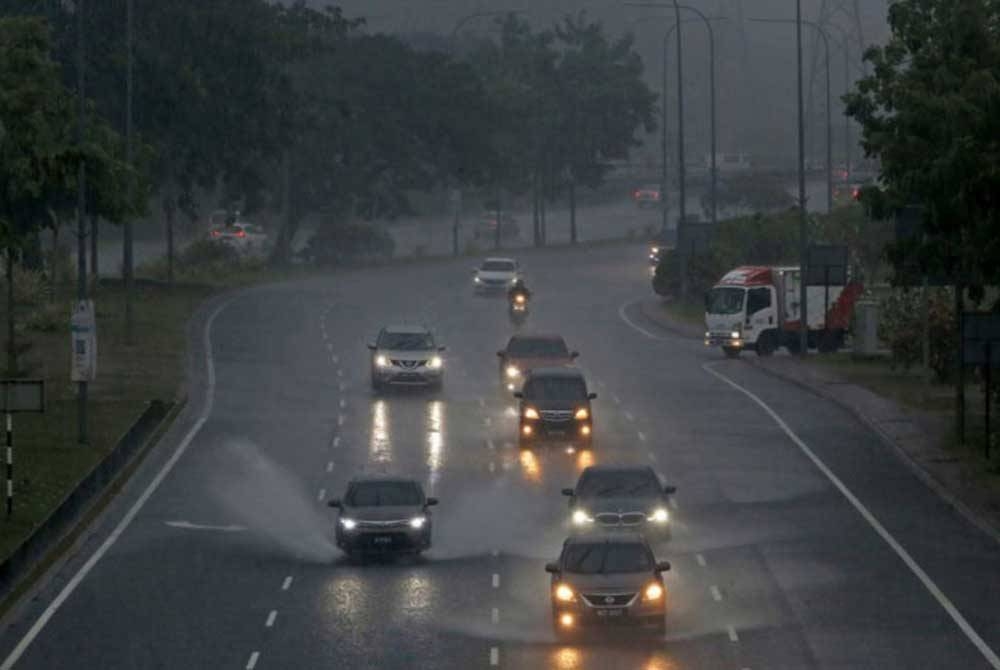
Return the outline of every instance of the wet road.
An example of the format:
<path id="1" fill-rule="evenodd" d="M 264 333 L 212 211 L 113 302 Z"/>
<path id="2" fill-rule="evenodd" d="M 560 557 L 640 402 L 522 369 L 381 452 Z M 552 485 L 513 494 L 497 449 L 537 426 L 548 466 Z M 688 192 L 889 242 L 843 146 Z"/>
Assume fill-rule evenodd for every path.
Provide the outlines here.
<path id="1" fill-rule="evenodd" d="M 515 420 L 513 400 L 499 389 L 495 352 L 510 334 L 502 301 L 472 296 L 468 260 L 348 274 L 249 291 L 209 306 L 195 333 L 196 345 L 210 337 L 211 373 L 198 351 L 197 386 L 185 414 L 69 562 L 0 630 L 0 668 L 545 668 L 558 669 L 991 668 L 990 651 L 1000 647 L 1000 547 L 943 504 L 878 439 L 834 406 L 647 324 L 629 304 L 649 291 L 642 246 L 608 246 L 576 251 L 526 252 L 520 256 L 536 295 L 530 328 L 563 333 L 595 391 L 595 449 L 577 454 L 545 449 L 520 453 L 513 444 Z M 673 538 L 656 546 L 658 558 L 674 563 L 667 577 L 669 612 L 666 637 L 596 635 L 579 644 L 557 644 L 551 633 L 545 562 L 555 558 L 566 532 L 566 502 L 559 494 L 587 463 L 649 462 L 677 489 Z M 434 548 L 421 560 L 358 566 L 347 563 L 329 542 L 332 513 L 323 504 L 359 472 L 394 472 L 417 476 L 436 498 Z M 385 322 L 424 321 L 448 346 L 444 392 L 371 395 L 365 344 Z"/>

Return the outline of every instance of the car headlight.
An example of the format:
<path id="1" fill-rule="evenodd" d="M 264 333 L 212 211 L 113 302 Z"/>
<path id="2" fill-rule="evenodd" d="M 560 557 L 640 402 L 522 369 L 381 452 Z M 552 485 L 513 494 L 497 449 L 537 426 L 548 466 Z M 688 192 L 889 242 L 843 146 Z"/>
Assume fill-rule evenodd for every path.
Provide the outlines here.
<path id="1" fill-rule="evenodd" d="M 506 376 L 510 378 L 515 378 L 520 375 L 520 371 L 515 365 L 511 365 L 506 368 Z"/>
<path id="2" fill-rule="evenodd" d="M 740 339 L 741 335 L 740 331 L 735 330 L 731 332 L 731 338 L 735 340 L 736 339 Z"/>
<path id="3" fill-rule="evenodd" d="M 378 355 L 375 360 L 376 366 L 380 368 L 384 368 L 389 366 L 389 361 L 386 356 L 382 355 Z"/>
<path id="4" fill-rule="evenodd" d="M 514 278 L 510 280 L 510 284 L 513 285 L 515 285 L 517 282 L 517 278 Z"/>
<path id="5" fill-rule="evenodd" d="M 341 518 L 340 522 L 344 529 L 349 531 L 355 529 L 357 525 L 356 521 L 352 519 L 348 518 Z"/>
<path id="6" fill-rule="evenodd" d="M 564 602 L 571 602 L 575 601 L 575 594 L 572 588 L 565 584 L 560 583 L 555 590 L 555 596 L 557 600 Z"/>
<path id="7" fill-rule="evenodd" d="M 526 299 L 524 295 L 515 295 L 515 300 L 517 304 L 524 304 Z"/>
<path id="8" fill-rule="evenodd" d="M 573 512 L 572 517 L 572 521 L 574 525 L 581 526 L 586 525 L 593 522 L 593 518 L 586 513 L 586 511 L 577 509 Z"/>
<path id="9" fill-rule="evenodd" d="M 481 283 L 481 280 L 479 276 L 478 275 L 474 277 L 474 283 Z"/>
<path id="10" fill-rule="evenodd" d="M 653 246 L 652 248 L 651 246 L 650 252 L 651 254 L 655 254 L 659 253 L 659 247 L 655 246 Z"/>
<path id="11" fill-rule="evenodd" d="M 580 420 L 585 420 L 589 418 L 589 412 L 587 408 L 578 408 L 575 413 L 575 419 Z"/>
<path id="12" fill-rule="evenodd" d="M 662 598 L 664 593 L 664 589 L 659 583 L 653 582 L 646 587 L 643 594 L 645 601 L 656 601 Z"/>
<path id="13" fill-rule="evenodd" d="M 443 359 L 439 356 L 435 356 L 430 359 L 428 363 L 428 367 L 432 369 L 441 369 L 443 366 Z"/>
<path id="14" fill-rule="evenodd" d="M 425 524 L 427 520 L 425 516 L 419 516 L 411 519 L 409 522 L 410 527 L 418 530 L 422 528 Z"/>
<path id="15" fill-rule="evenodd" d="M 524 418 L 529 419 L 539 419 L 539 414 L 535 408 L 529 407 L 524 410 Z"/>
<path id="16" fill-rule="evenodd" d="M 648 516 L 648 520 L 657 523 L 667 523 L 669 520 L 669 513 L 667 509 L 663 508 L 657 508 Z"/>

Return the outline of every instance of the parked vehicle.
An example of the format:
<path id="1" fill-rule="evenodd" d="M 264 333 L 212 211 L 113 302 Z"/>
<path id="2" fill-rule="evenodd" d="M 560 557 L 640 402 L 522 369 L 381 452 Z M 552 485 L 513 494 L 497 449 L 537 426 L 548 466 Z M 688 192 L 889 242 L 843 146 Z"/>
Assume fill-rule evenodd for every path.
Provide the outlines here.
<path id="1" fill-rule="evenodd" d="M 269 236 L 260 226 L 240 221 L 236 221 L 212 228 L 209 234 L 210 240 L 225 244 L 245 255 L 259 254 L 265 251 L 269 241 Z"/>
<path id="2" fill-rule="evenodd" d="M 729 271 L 705 297 L 706 346 L 720 346 L 728 356 L 738 356 L 743 349 L 755 349 L 760 356 L 770 355 L 781 345 L 794 352 L 799 350 L 801 324 L 800 303 L 800 268 L 794 267 L 743 266 Z M 850 282 L 845 286 L 809 286 L 807 295 L 808 305 L 807 325 L 809 346 L 833 352 L 842 346 L 857 301 L 862 291 L 861 283 Z"/>

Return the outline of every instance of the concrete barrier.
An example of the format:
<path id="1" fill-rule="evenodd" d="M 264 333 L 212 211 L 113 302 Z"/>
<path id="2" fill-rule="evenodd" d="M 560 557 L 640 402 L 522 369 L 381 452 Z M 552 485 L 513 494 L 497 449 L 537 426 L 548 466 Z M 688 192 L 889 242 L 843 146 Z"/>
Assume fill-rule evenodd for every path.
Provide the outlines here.
<path id="1" fill-rule="evenodd" d="M 117 442 L 113 449 L 71 490 L 51 514 L 35 530 L 0 566 L 0 600 L 6 598 L 17 586 L 74 527 L 113 482 L 145 444 L 172 409 L 174 404 L 153 400 Z"/>

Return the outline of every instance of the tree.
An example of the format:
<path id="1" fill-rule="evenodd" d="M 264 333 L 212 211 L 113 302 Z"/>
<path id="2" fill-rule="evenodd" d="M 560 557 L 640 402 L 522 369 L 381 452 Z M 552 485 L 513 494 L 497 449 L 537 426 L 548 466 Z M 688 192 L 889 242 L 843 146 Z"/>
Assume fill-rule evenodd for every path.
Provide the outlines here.
<path id="1" fill-rule="evenodd" d="M 980 295 L 983 285 L 1000 282 L 1000 143 L 1000 42 L 997 38 L 1000 4 L 983 0 L 899 0 L 890 6 L 889 19 L 892 35 L 887 45 L 869 49 L 864 58 L 873 64 L 873 73 L 858 82 L 856 90 L 847 96 L 848 111 L 863 127 L 863 145 L 868 156 L 879 157 L 885 197 L 896 206 L 913 203 L 924 206 L 924 238 L 911 246 L 926 271 L 945 271 Z M 898 268 L 908 261 L 897 252 L 892 256 Z"/>
<path id="2" fill-rule="evenodd" d="M 46 222 L 48 204 L 70 190 L 81 154 L 71 135 L 74 124 L 72 98 L 60 80 L 59 66 L 50 57 L 50 35 L 43 22 L 32 18 L 0 18 L 0 126 L 3 130 L 0 140 L 0 243 L 5 254 L 8 309 L 7 354 L 7 371 L 10 376 L 18 373 L 13 282 L 19 252 Z"/>

